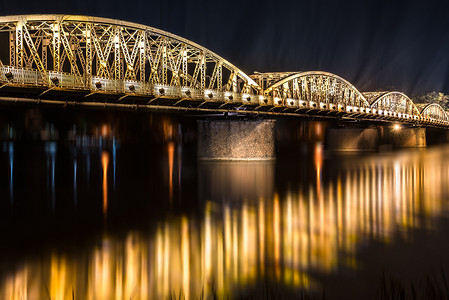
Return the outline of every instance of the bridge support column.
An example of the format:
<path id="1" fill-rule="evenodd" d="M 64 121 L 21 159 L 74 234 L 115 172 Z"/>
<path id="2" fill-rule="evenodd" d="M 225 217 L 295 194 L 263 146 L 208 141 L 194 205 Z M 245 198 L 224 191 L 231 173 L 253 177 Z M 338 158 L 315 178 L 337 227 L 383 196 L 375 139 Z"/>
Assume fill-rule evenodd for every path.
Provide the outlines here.
<path id="1" fill-rule="evenodd" d="M 393 147 L 396 148 L 417 148 L 426 147 L 426 128 L 403 128 L 396 130 L 391 130 L 389 134 L 389 138 Z"/>
<path id="2" fill-rule="evenodd" d="M 216 160 L 270 160 L 275 159 L 275 121 L 271 120 L 200 120 L 198 123 L 198 156 L 201 159 Z"/>
<path id="3" fill-rule="evenodd" d="M 341 151 L 376 151 L 378 146 L 378 132 L 376 128 L 332 128 L 327 131 L 326 143 L 326 147 L 328 150 Z"/>

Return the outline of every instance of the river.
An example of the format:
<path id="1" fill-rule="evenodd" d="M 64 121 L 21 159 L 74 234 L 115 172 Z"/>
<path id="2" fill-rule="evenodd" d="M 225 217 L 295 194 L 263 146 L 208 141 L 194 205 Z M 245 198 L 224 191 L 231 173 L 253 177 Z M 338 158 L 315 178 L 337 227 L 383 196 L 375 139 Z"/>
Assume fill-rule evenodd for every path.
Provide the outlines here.
<path id="1" fill-rule="evenodd" d="M 3 106 L 0 111 L 0 235 L 0 299 L 7 299 L 259 299 L 323 297 L 327 299 L 376 299 L 396 294 L 410 296 L 448 295 L 449 245 L 449 145 L 437 145 L 422 149 L 401 149 L 382 152 L 342 154 L 327 151 L 320 135 L 302 134 L 287 155 L 278 155 L 277 160 L 256 162 L 218 162 L 197 160 L 195 118 L 154 113 Z M 297 132 L 322 131 L 319 121 L 305 126 Z"/>

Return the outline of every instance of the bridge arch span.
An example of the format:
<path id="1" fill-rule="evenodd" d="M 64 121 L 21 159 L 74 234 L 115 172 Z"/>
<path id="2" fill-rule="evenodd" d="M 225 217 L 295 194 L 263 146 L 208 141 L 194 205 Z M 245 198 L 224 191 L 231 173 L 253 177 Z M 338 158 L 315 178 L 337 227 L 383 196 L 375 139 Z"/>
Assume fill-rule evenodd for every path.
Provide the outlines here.
<path id="1" fill-rule="evenodd" d="M 159 29 L 134 23 L 111 19 L 85 16 L 65 15 L 20 15 L 0 17 L 0 36 L 3 45 L 8 45 L 7 55 L 0 56 L 0 80 L 13 83 L 47 87 L 133 94 L 151 95 L 162 97 L 197 98 L 216 101 L 222 99 L 227 92 L 229 102 L 246 94 L 256 97 L 260 89 L 257 83 L 242 71 L 229 62 L 213 52 L 189 40 Z"/>
<path id="2" fill-rule="evenodd" d="M 421 116 L 423 117 L 425 121 L 436 122 L 447 122 L 449 121 L 449 117 L 445 110 L 439 104 L 435 103 L 432 103 L 425 106 L 424 107 L 421 112 Z"/>
<path id="3" fill-rule="evenodd" d="M 386 92 L 382 94 L 373 100 L 371 104 L 371 110 L 380 112 L 382 111 L 390 113 L 393 112 L 398 115 L 406 116 L 412 119 L 418 119 L 421 115 L 419 110 L 412 100 L 408 96 L 400 92 L 395 91 L 391 92 Z"/>
<path id="4" fill-rule="evenodd" d="M 273 97 L 274 99 L 278 98 L 288 103 L 291 100 L 319 103 L 322 107 L 330 104 L 330 108 L 335 108 L 344 109 L 347 107 L 357 107 L 362 109 L 366 109 L 370 107 L 369 103 L 363 95 L 350 83 L 341 77 L 331 73 L 319 71 L 311 71 L 309 72 L 301 72 L 290 75 L 283 78 L 265 89 L 264 95 Z"/>

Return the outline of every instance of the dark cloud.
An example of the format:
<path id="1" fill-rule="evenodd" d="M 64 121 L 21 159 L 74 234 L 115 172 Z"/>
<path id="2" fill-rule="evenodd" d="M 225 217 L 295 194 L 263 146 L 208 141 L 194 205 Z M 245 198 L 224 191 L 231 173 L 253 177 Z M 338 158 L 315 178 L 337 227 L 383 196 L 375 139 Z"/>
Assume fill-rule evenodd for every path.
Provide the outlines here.
<path id="1" fill-rule="evenodd" d="M 327 1 L 321 0 L 299 1 L 252 1 L 236 0 L 220 1 L 198 0 L 191 1 L 169 0 L 148 1 L 144 0 L 76 0 L 70 2 L 51 0 L 38 1 L 22 0 L 19 5 L 17 1 L 3 1 L 0 5 L 1 14 L 52 13 L 83 14 L 128 20 L 163 29 L 182 36 L 199 43 L 227 59 L 248 73 L 255 71 L 273 71 L 322 70 L 335 73 L 350 81 L 361 90 L 395 89 L 411 94 L 415 94 L 434 90 L 449 93 L 449 20 L 446 5 L 442 2 L 416 0 L 404 1 Z"/>

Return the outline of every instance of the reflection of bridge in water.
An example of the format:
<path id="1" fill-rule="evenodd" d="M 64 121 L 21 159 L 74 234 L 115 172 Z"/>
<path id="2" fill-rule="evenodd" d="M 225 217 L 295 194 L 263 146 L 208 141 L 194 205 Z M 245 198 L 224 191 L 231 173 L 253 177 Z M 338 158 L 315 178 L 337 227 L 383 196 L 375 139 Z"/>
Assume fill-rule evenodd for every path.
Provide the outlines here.
<path id="1" fill-rule="evenodd" d="M 87 106 L 107 106 L 129 108 L 158 108 L 184 110 L 202 110 L 218 112 L 236 112 L 254 114 L 312 115 L 326 117 L 339 117 L 398 122 L 429 126 L 449 127 L 449 117 L 439 104 L 416 105 L 406 94 L 398 92 L 361 93 L 350 83 L 338 76 L 324 72 L 305 72 L 259 73 L 249 76 L 221 57 L 199 45 L 188 40 L 161 30 L 133 23 L 109 19 L 66 15 L 26 15 L 0 18 L 0 39 L 4 48 L 0 50 L 0 100 L 5 101 L 53 103 Z"/>
<path id="2" fill-rule="evenodd" d="M 368 157 L 341 168 L 324 167 L 324 162 L 318 143 L 314 152 L 314 163 L 309 170 L 317 175 L 310 182 L 289 188 L 282 194 L 275 192 L 275 165 L 271 162 L 241 164 L 235 163 L 208 163 L 200 165 L 202 198 L 205 202 L 199 219 L 187 215 L 165 217 L 151 233 L 129 232 L 126 238 L 105 237 L 78 255 L 60 253 L 56 251 L 28 261 L 16 268 L 0 281 L 0 294 L 2 299 L 23 299 L 30 295 L 40 299 L 71 299 L 74 292 L 80 299 L 155 299 L 181 298 L 186 299 L 239 297 L 238 287 L 255 285 L 260 280 L 274 276 L 276 281 L 294 288 L 302 287 L 313 290 L 317 274 L 331 275 L 341 268 L 357 269 L 360 263 L 358 253 L 372 240 L 386 244 L 400 234 L 404 240 L 412 239 L 418 228 L 432 228 L 440 215 L 444 215 L 448 208 L 446 200 L 449 163 L 441 159 L 447 155 L 447 149 L 435 149 L 422 153 L 392 154 L 379 159 Z M 326 170 L 338 172 L 334 180 L 324 181 L 320 174 Z M 259 185 L 250 184 L 257 180 Z"/>

